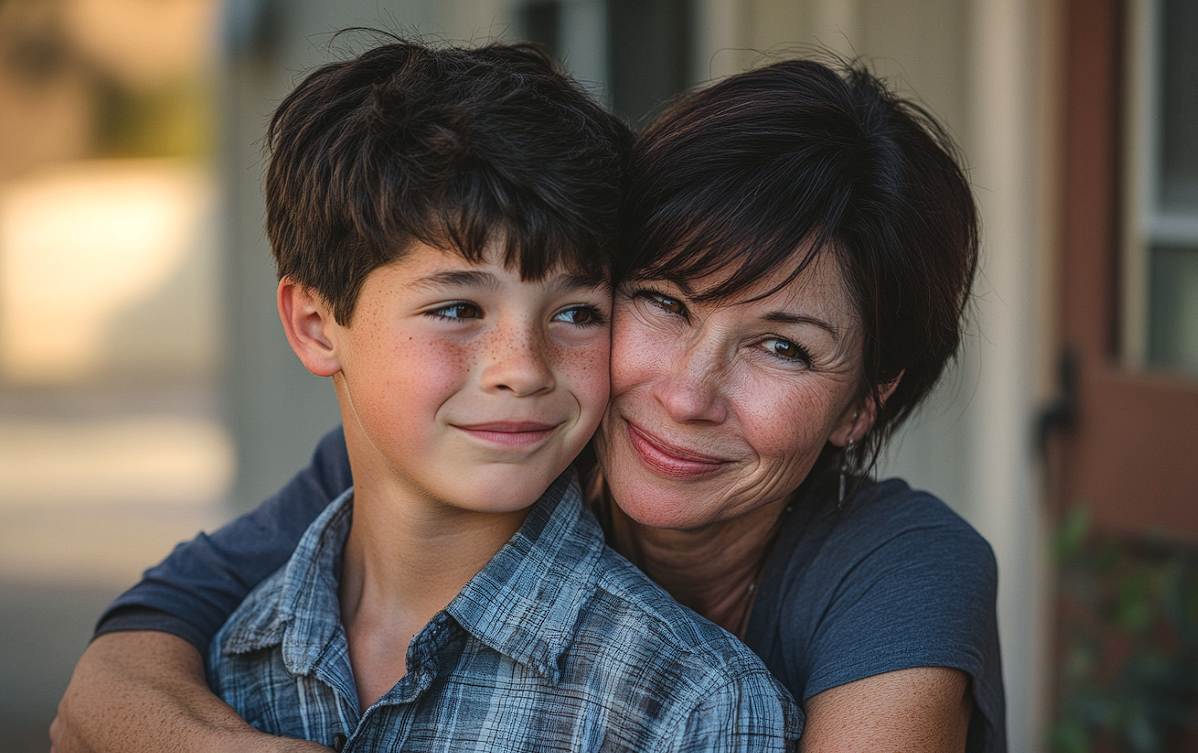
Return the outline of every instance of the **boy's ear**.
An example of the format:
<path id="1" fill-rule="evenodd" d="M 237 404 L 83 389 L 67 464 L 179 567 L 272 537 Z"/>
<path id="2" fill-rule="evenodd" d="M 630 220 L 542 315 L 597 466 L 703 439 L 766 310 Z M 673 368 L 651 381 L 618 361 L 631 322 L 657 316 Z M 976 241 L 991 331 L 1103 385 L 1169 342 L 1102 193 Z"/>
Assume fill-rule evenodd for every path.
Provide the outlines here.
<path id="1" fill-rule="evenodd" d="M 872 428 L 877 416 L 878 410 L 894 392 L 903 376 L 902 372 L 890 382 L 881 386 L 876 401 L 872 395 L 866 395 L 846 412 L 829 440 L 834 444 L 842 447 L 847 446 L 850 439 L 854 442 L 859 442 Z"/>
<path id="2" fill-rule="evenodd" d="M 317 293 L 285 276 L 279 283 L 277 294 L 277 306 L 287 339 L 294 352 L 309 371 L 319 376 L 331 376 L 339 372 L 341 368 L 337 353 L 335 332 L 337 326 L 330 308 Z"/>

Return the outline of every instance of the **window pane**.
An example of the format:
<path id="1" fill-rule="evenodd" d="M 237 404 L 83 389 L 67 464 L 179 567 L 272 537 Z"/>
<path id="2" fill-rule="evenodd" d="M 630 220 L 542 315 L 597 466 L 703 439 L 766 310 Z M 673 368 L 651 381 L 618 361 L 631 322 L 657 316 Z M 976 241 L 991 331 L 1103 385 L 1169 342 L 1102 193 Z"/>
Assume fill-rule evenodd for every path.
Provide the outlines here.
<path id="1" fill-rule="evenodd" d="M 1151 271 L 1149 361 L 1156 366 L 1194 371 L 1198 371 L 1198 246 L 1180 246 L 1158 245 L 1151 249 Z"/>
<path id="2" fill-rule="evenodd" d="M 610 47 L 610 86 L 614 110 L 634 123 L 644 125 L 646 117 L 687 86 L 687 67 L 689 59 L 689 30 L 691 26 L 691 3 L 687 0 L 611 0 L 607 6 Z"/>
<path id="3" fill-rule="evenodd" d="M 1164 66 L 1161 96 L 1161 192 L 1162 210 L 1198 214 L 1198 3 L 1193 0 L 1164 0 L 1163 7 Z"/>

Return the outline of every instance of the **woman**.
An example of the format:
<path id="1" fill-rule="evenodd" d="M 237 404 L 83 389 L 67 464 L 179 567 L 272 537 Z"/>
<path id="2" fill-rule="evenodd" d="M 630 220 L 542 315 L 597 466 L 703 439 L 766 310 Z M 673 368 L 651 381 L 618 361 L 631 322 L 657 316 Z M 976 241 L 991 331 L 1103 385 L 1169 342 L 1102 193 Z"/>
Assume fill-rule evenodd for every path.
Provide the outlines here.
<path id="1" fill-rule="evenodd" d="M 863 478 L 886 438 L 928 393 L 959 344 L 962 313 L 976 264 L 976 214 L 970 191 L 944 134 L 931 118 L 858 69 L 838 75 L 819 63 L 792 60 L 749 72 L 684 97 L 640 138 L 634 156 L 627 213 L 630 251 L 613 314 L 612 401 L 594 444 L 599 464 L 589 486 L 612 544 L 680 601 L 742 638 L 804 705 L 808 718 L 803 750 L 1005 751 L 1003 704 L 994 611 L 995 565 L 987 544 L 940 502 L 897 481 L 874 483 Z M 204 689 L 198 652 L 177 636 L 118 632 L 94 642 L 77 670 L 53 730 L 58 751 L 154 749 L 150 741 L 194 741 L 195 749 L 321 750 L 308 743 L 262 738 Z M 202 646 L 248 589 L 285 559 L 307 522 L 350 481 L 342 438 L 335 432 L 323 441 L 312 466 L 238 527 L 180 549 L 110 612 L 100 631 L 164 628 Z M 185 626 L 167 612 L 190 617 Z"/>

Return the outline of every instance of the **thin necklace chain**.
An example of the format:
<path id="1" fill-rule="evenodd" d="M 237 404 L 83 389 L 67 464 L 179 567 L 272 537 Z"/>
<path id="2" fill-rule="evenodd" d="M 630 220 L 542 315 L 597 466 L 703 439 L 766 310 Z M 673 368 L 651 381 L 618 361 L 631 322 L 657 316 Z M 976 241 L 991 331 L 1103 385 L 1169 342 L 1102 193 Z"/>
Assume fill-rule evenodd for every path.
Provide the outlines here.
<path id="1" fill-rule="evenodd" d="M 735 635 L 743 641 L 746 634 L 749 621 L 755 601 L 755 596 L 785 522 L 793 511 L 795 503 L 791 500 L 779 515 L 751 580 L 742 598 L 743 604 L 737 624 Z"/>

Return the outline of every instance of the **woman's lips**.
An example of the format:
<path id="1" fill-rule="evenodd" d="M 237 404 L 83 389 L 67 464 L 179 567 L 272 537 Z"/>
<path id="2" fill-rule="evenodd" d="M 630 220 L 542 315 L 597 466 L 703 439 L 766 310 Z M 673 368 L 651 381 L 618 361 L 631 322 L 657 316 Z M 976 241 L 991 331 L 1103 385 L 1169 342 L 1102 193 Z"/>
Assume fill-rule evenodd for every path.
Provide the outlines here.
<path id="1" fill-rule="evenodd" d="M 628 422 L 627 425 L 630 444 L 645 465 L 664 476 L 680 479 L 692 479 L 718 473 L 732 462 L 673 446 L 647 433 Z"/>
<path id="2" fill-rule="evenodd" d="M 470 436 L 485 442 L 511 448 L 525 448 L 536 444 L 552 435 L 556 429 L 557 425 L 534 422 L 490 422 L 470 425 L 456 425 L 457 428 Z"/>

